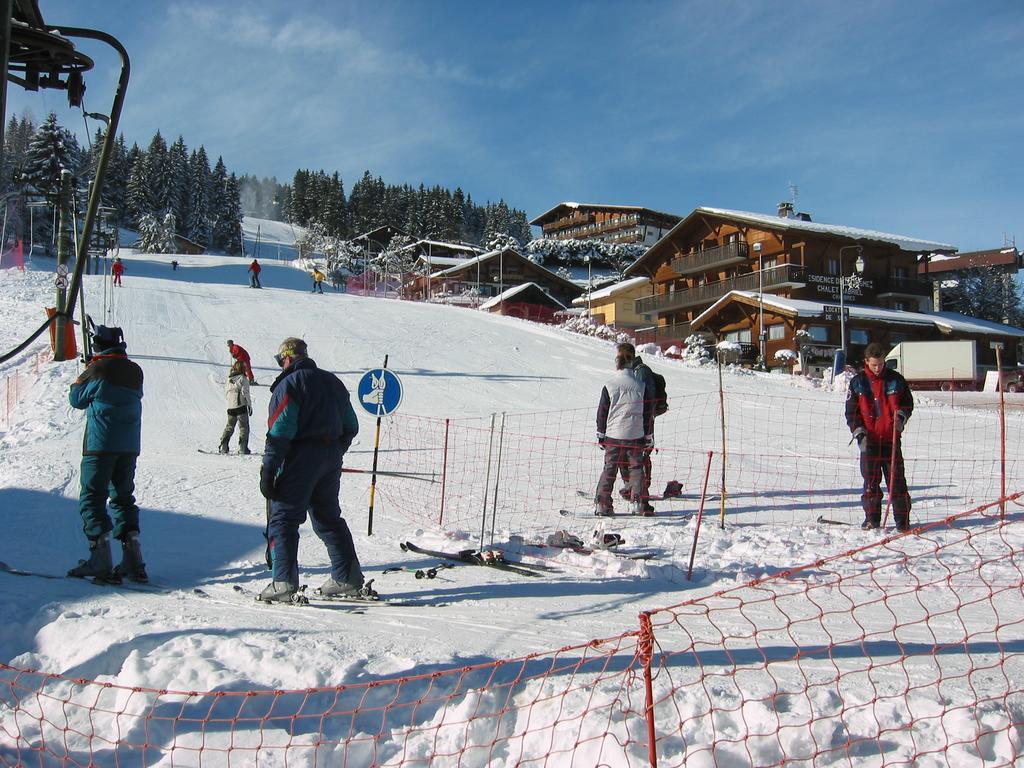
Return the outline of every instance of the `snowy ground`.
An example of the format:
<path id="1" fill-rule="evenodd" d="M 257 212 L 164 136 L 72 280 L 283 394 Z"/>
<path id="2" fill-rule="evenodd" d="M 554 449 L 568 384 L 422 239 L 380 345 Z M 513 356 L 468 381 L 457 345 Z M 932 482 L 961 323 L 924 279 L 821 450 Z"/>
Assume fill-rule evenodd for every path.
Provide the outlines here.
<path id="1" fill-rule="evenodd" d="M 0 660 L 12 666 L 155 689 L 236 691 L 340 685 L 528 654 L 635 630 L 638 612 L 687 600 L 865 544 L 864 534 L 853 526 L 818 526 L 807 505 L 758 518 L 758 501 L 747 498 L 745 525 L 703 527 L 695 580 L 684 579 L 695 521 L 688 515 L 614 521 L 627 540 L 662 552 L 660 561 L 632 563 L 608 556 L 553 558 L 561 572 L 535 580 L 478 568 L 456 567 L 432 581 L 379 572 L 392 566 L 432 563 L 400 552 L 401 539 L 443 545 L 445 535 L 384 504 L 366 537 L 367 478 L 346 474 L 341 498 L 365 569 L 382 592 L 445 605 L 377 610 L 268 608 L 257 606 L 233 587 L 257 590 L 268 580 L 263 560 L 264 504 L 257 487 L 259 458 L 200 454 L 198 448 L 214 449 L 224 420 L 225 339 L 232 338 L 250 350 L 257 379 L 268 384 L 276 374 L 272 356 L 283 336 L 302 336 L 318 364 L 337 373 L 352 391 L 363 371 L 380 366 L 385 355 L 406 386 L 401 413 L 436 418 L 561 411 L 584 414 L 564 421 L 564 439 L 585 445 L 592 441 L 592 408 L 613 364 L 611 344 L 531 324 L 462 309 L 326 293 L 311 296 L 308 276 L 285 263 L 265 262 L 262 292 L 247 288 L 247 259 L 178 255 L 179 270 L 171 271 L 171 256 L 127 256 L 124 288 L 112 289 L 100 277 L 86 277 L 85 296 L 94 319 L 125 328 L 130 354 L 145 370 L 143 449 L 137 475 L 144 552 L 152 580 L 170 591 L 154 595 L 104 588 L 73 580 L 20 578 L 0 573 Z M 46 364 L 0 434 L 0 518 L 4 531 L 0 560 L 15 568 L 61 574 L 86 552 L 76 506 L 83 416 L 66 405 L 67 388 L 80 371 L 77 362 Z M 770 395 L 775 412 L 749 415 L 751 423 L 797 426 L 796 447 L 813 456 L 844 450 L 848 437 L 839 418 L 843 395 L 777 377 L 726 373 L 726 388 L 752 406 Z M 978 478 L 976 463 L 942 464 L 949 449 L 922 438 L 915 453 L 942 491 L 924 492 L 917 519 L 936 520 L 998 496 L 989 468 Z M 52 301 L 51 272 L 0 273 L 0 346 L 7 350 L 42 320 L 42 306 Z M 955 418 L 965 453 L 989 452 L 994 416 L 976 397 L 967 411 L 922 398 L 914 423 L 927 436 Z M 655 359 L 674 402 L 702 402 L 718 391 L 718 372 Z M 821 508 L 848 521 L 857 520 L 855 466 L 850 455 L 807 493 L 831 494 L 837 472 L 849 488 Z M 665 455 L 712 448 L 718 413 L 707 409 L 698 434 L 659 428 Z M 529 538 L 566 526 L 586 538 L 592 523 L 555 516 L 510 517 Z M 327 564 L 321 544 L 305 526 L 300 551 L 302 574 L 313 585 L 326 576 Z M 574 492 L 597 479 L 588 466 L 576 476 L 554 473 L 563 485 L 545 513 L 580 504 Z M 368 467 L 374 420 L 362 413 L 360 437 L 346 464 Z M 47 344 L 41 342 L 0 369 L 0 378 L 23 367 Z M 1020 412 L 1012 423 L 1012 456 L 1020 455 Z M 269 391 L 254 388 L 256 414 L 265 413 Z M 764 466 L 749 481 L 771 491 Z M 466 523 L 454 533 L 472 541 L 478 531 Z M 257 417 L 252 448 L 263 443 Z M 37 270 L 53 268 L 43 259 L 36 259 Z"/>

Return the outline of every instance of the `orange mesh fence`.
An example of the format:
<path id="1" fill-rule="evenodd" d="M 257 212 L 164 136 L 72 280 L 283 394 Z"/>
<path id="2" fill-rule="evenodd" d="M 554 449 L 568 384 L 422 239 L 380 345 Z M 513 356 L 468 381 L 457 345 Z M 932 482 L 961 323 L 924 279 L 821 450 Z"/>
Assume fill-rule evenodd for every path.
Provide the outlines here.
<path id="1" fill-rule="evenodd" d="M 659 765 L 862 766 L 1017 765 L 1024 756 L 1024 561 L 1024 519 L 1019 511 L 1000 519 L 999 502 L 927 526 L 915 535 L 895 537 L 788 572 L 649 614 L 656 651 L 652 685 Z"/>
<path id="2" fill-rule="evenodd" d="M 379 468 L 408 475 L 382 477 L 376 487 L 383 514 L 399 514 L 418 524 L 485 535 L 539 535 L 558 527 L 560 509 L 583 515 L 590 514 L 603 456 L 595 440 L 595 409 L 498 414 L 487 418 L 445 420 L 397 415 L 385 423 Z M 709 450 L 714 452 L 709 509 L 718 510 L 724 477 L 726 520 L 760 524 L 796 524 L 813 522 L 820 516 L 850 522 L 862 520 L 860 457 L 844 421 L 842 394 L 830 399 L 731 394 L 725 396 L 725 439 L 723 443 L 718 392 L 671 398 L 669 411 L 656 420 L 651 492 L 656 498 L 671 480 L 681 483 L 684 496 L 655 506 L 674 515 L 692 513 L 697 508 Z M 936 521 L 1001 494 L 1001 475 L 1020 478 L 1024 411 L 1007 413 L 1006 462 L 1002 463 L 998 412 L 919 403 L 902 439 L 914 521 Z M 369 458 L 350 453 L 350 465 L 369 465 Z M 628 504 L 616 498 L 617 513 L 628 513 Z"/>
<path id="3" fill-rule="evenodd" d="M 39 377 L 40 365 L 52 357 L 50 351 L 32 354 L 25 363 L 4 373 L 0 385 L 0 395 L 3 399 L 3 425 L 8 428 L 11 426 L 13 412 L 28 393 Z"/>
<path id="4" fill-rule="evenodd" d="M 639 629 L 612 638 L 522 657 L 339 686 L 292 690 L 259 690 L 243 681 L 225 690 L 201 692 L 159 690 L 71 678 L 0 665 L 0 765 L 21 765 L 558 766 L 832 766 L 1017 765 L 1024 755 L 1024 519 L 1018 502 L 1024 491 L 1006 500 L 1015 511 L 1001 515 L 999 501 L 926 526 L 911 535 L 894 537 L 764 579 L 641 615 Z"/>
<path id="5" fill-rule="evenodd" d="M 129 765 L 228 765 L 349 766 L 486 766 L 627 765 L 641 762 L 648 748 L 643 720 L 623 718 L 643 705 L 632 700 L 637 663 L 636 632 L 618 637 L 520 658 L 337 687 L 300 690 L 226 690 L 207 692 L 163 691 L 64 677 L 0 665 L 0 765 L 124 766 Z"/>

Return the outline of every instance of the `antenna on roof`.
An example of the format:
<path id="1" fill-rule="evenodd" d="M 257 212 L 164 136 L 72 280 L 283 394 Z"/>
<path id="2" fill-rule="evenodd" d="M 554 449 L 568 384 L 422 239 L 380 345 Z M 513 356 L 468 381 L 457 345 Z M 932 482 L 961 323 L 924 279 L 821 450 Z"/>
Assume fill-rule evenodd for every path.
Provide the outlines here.
<path id="1" fill-rule="evenodd" d="M 791 201 L 793 205 L 794 210 L 797 208 L 798 190 L 797 184 L 793 182 L 789 182 L 789 188 L 791 197 Z"/>

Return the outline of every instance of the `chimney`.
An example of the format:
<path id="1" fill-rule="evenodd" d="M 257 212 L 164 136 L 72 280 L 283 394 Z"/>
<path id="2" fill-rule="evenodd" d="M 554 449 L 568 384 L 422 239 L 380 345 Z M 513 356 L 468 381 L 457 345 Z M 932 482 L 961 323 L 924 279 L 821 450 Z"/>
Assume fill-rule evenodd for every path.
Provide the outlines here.
<path id="1" fill-rule="evenodd" d="M 809 222 L 812 220 L 810 214 L 806 212 L 798 212 L 795 218 L 801 221 Z"/>
<path id="2" fill-rule="evenodd" d="M 787 201 L 778 203 L 778 216 L 781 218 L 793 218 L 794 207 L 793 203 Z"/>

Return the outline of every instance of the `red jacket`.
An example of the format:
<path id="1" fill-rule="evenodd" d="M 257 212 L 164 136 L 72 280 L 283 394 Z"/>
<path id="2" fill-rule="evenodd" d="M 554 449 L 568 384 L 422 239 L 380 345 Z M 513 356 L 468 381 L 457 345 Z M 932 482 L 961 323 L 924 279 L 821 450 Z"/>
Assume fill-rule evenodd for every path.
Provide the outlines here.
<path id="1" fill-rule="evenodd" d="M 865 368 L 851 379 L 846 400 L 846 421 L 852 433 L 862 427 L 874 442 L 892 443 L 893 425 L 897 414 L 902 413 L 904 421 L 908 420 L 913 410 L 913 398 L 905 379 L 897 372 L 886 367 L 880 376 L 875 376 L 865 364 Z"/>
<path id="2" fill-rule="evenodd" d="M 115 261 L 112 265 L 111 271 L 113 275 L 119 275 L 123 274 L 124 268 L 123 262 Z"/>
<path id="3" fill-rule="evenodd" d="M 250 362 L 250 357 L 248 352 L 244 348 L 237 344 L 234 344 L 229 347 L 229 351 L 233 359 L 243 362 Z"/>
<path id="4" fill-rule="evenodd" d="M 261 271 L 261 267 L 258 263 L 258 261 L 254 259 L 248 270 L 254 274 L 259 274 Z"/>

